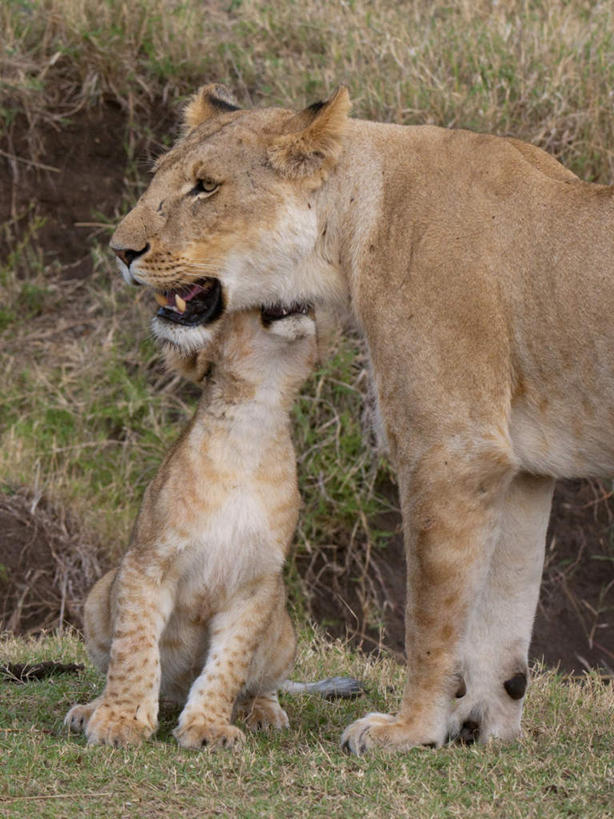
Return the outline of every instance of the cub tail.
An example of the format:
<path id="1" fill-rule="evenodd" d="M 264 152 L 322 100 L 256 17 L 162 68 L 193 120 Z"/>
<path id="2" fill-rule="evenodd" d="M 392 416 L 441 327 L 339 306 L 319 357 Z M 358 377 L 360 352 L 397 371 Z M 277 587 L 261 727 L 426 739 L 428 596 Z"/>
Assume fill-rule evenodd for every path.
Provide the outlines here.
<path id="1" fill-rule="evenodd" d="M 308 694 L 316 694 L 328 700 L 344 698 L 357 698 L 367 691 L 363 683 L 351 677 L 331 677 L 322 680 L 311 682 L 298 682 L 287 680 L 281 685 L 279 690 L 293 695 Z"/>

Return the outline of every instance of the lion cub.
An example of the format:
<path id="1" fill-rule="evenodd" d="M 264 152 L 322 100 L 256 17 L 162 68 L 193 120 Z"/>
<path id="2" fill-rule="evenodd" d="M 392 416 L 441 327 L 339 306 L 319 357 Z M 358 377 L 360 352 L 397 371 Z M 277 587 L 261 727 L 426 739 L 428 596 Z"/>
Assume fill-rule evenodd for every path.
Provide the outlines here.
<path id="1" fill-rule="evenodd" d="M 206 381 L 197 411 L 145 493 L 129 547 L 118 568 L 100 579 L 88 596 L 84 613 L 87 648 L 93 663 L 108 676 L 103 694 L 87 705 L 74 705 L 64 721 L 74 730 L 84 730 L 90 744 L 128 745 L 143 741 L 156 730 L 159 697 L 185 704 L 174 733 L 181 747 L 232 746 L 244 741 L 244 733 L 230 721 L 242 711 L 250 728 L 288 726 L 288 718 L 277 699 L 277 690 L 289 674 L 295 651 L 295 636 L 286 608 L 282 568 L 297 521 L 299 505 L 294 452 L 290 434 L 289 409 L 316 358 L 315 322 L 301 311 L 266 322 L 258 310 L 228 315 L 212 348 L 213 369 Z"/>

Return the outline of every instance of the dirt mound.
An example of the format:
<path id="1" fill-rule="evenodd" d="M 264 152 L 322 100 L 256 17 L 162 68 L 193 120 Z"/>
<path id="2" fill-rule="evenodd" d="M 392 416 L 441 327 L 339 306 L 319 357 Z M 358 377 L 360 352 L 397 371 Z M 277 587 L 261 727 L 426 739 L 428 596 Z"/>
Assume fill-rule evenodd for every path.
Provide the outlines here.
<path id="1" fill-rule="evenodd" d="M 8 493 L 0 494 L 0 527 L 2 546 L 0 553 L 0 629 L 20 634 L 34 633 L 46 628 L 62 627 L 66 623 L 81 626 L 81 604 L 84 594 L 101 573 L 101 567 L 96 556 L 99 551 L 96 544 L 84 541 L 79 530 L 59 509 L 40 497 L 25 490 Z"/>

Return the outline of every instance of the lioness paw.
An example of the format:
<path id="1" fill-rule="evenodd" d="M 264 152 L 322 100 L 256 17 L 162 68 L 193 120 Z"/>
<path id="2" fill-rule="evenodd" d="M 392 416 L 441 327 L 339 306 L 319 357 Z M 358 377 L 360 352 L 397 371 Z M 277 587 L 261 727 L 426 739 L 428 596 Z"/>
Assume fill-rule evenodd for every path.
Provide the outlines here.
<path id="1" fill-rule="evenodd" d="M 211 750 L 226 749 L 239 749 L 245 742 L 245 735 L 240 729 L 232 725 L 222 723 L 218 724 L 209 722 L 203 719 L 190 719 L 176 728 L 173 733 L 179 745 L 184 748 L 193 749 L 200 749 L 207 748 Z"/>
<path id="2" fill-rule="evenodd" d="M 86 736 L 90 745 L 101 744 L 117 747 L 124 747 L 138 745 L 151 736 L 157 727 L 155 719 L 148 715 L 146 710 L 138 706 L 134 711 L 126 712 L 111 705 L 103 704 L 96 708 L 90 718 L 86 728 Z"/>
<path id="3" fill-rule="evenodd" d="M 341 738 L 341 746 L 344 750 L 357 755 L 361 755 L 374 748 L 380 748 L 391 751 L 400 750 L 407 750 L 413 747 L 420 746 L 438 747 L 442 741 L 428 735 L 406 721 L 391 715 L 380 713 L 371 713 L 347 726 Z"/>

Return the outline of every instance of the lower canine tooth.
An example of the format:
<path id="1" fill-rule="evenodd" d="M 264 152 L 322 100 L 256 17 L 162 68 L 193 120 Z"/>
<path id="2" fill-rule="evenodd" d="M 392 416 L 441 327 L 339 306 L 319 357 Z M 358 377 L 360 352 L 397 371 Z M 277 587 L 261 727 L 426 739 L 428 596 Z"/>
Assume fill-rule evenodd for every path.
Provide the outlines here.
<path id="1" fill-rule="evenodd" d="M 163 307 L 167 307 L 167 301 L 166 297 L 161 294 L 156 292 L 155 295 L 155 299 L 158 304 Z"/>
<path id="2" fill-rule="evenodd" d="M 180 296 L 176 295 L 175 296 L 175 302 L 176 306 L 181 313 L 185 312 L 186 308 L 186 302 Z"/>

